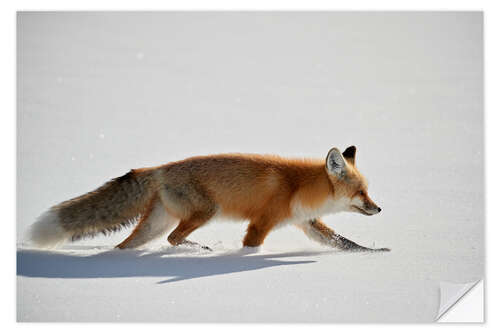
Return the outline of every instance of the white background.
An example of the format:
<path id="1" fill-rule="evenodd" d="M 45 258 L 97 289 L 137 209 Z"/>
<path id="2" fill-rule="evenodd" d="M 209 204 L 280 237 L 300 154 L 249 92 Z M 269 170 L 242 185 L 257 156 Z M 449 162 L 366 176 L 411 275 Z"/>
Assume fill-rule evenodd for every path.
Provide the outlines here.
<path id="1" fill-rule="evenodd" d="M 108 179 L 125 173 L 131 168 L 156 165 L 194 155 L 237 151 L 324 158 L 331 146 L 358 145 L 357 165 L 368 178 L 371 196 L 384 211 L 373 218 L 352 214 L 325 217 L 325 221 L 339 233 L 371 247 L 392 247 L 394 252 L 382 255 L 325 253 L 292 226 L 272 233 L 266 240 L 262 254 L 248 258 L 227 257 L 227 252 L 241 247 L 245 224 L 211 224 L 195 232 L 189 239 L 212 246 L 217 252 L 200 262 L 199 253 L 172 251 L 163 240 L 161 250 L 146 257 L 105 254 L 85 259 L 18 251 L 18 319 L 24 321 L 140 321 L 407 322 L 434 320 L 438 305 L 439 282 L 467 283 L 483 278 L 483 204 L 482 21 L 481 13 L 263 13 L 20 13 L 18 21 L 18 215 L 18 238 L 20 244 L 27 227 L 49 206 L 93 189 Z M 126 230 L 109 239 L 102 237 L 74 244 L 78 246 L 115 245 L 131 231 Z M 89 255 L 88 248 L 69 246 L 72 255 Z M 175 279 L 160 287 L 154 283 Z"/>

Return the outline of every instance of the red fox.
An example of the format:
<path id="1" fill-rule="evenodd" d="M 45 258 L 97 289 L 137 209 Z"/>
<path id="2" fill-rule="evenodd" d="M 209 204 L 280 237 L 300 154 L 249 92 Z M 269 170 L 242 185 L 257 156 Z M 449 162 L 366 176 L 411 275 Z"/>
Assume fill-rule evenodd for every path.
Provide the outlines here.
<path id="1" fill-rule="evenodd" d="M 242 244 L 247 247 L 257 247 L 261 245 L 269 232 L 279 225 L 290 224 L 302 229 L 308 237 L 325 245 L 347 250 L 388 251 L 387 248 L 372 249 L 361 246 L 337 234 L 319 219 L 322 215 L 348 211 L 369 215 L 377 214 L 382 210 L 368 197 L 366 181 L 355 165 L 356 147 L 350 146 L 342 153 L 336 148 L 330 149 L 325 160 L 301 159 L 287 159 L 275 156 L 240 154 L 225 154 L 195 157 L 151 168 L 133 169 L 123 176 L 111 180 L 94 191 L 56 205 L 40 216 L 30 230 L 31 241 L 41 247 L 52 247 L 66 240 L 74 240 L 99 233 L 107 234 L 138 221 L 131 235 L 116 246 L 121 249 L 139 247 L 176 227 L 168 236 L 169 243 L 173 245 L 187 244 L 200 245 L 186 239 L 190 234 L 213 218 L 220 217 L 250 221 Z"/>

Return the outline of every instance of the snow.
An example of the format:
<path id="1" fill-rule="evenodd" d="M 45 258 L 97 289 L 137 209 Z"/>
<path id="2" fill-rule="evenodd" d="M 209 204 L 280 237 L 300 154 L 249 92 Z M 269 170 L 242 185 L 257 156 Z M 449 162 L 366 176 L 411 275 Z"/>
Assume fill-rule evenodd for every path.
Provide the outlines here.
<path id="1" fill-rule="evenodd" d="M 17 319 L 21 321 L 302 322 L 429 322 L 437 318 L 440 283 L 469 283 L 484 277 L 484 174 L 482 52 L 482 17 L 480 13 L 144 13 L 49 13 L 19 13 L 18 31 L 17 254 Z M 213 252 L 186 247 L 172 248 L 166 243 L 166 235 L 143 249 L 121 251 L 113 249 L 131 230 L 68 244 L 54 251 L 38 251 L 25 243 L 27 229 L 49 206 L 89 191 L 133 168 L 157 165 L 195 155 L 228 152 L 272 153 L 287 156 L 324 157 L 333 145 L 341 150 L 353 144 L 358 148 L 357 165 L 369 181 L 369 195 L 384 210 L 373 217 L 345 213 L 324 217 L 324 221 L 340 234 L 364 246 L 392 248 L 389 253 L 351 253 L 320 247 L 291 225 L 272 232 L 258 253 L 240 252 L 245 223 L 213 222 L 192 234 L 190 239 L 213 248 Z"/>

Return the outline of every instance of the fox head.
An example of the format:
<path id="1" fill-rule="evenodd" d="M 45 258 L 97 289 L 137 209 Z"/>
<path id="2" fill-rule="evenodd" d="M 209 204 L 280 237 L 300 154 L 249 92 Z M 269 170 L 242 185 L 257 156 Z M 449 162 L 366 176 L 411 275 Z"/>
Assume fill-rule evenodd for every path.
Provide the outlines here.
<path id="1" fill-rule="evenodd" d="M 332 148 L 328 153 L 326 160 L 326 169 L 328 176 L 334 187 L 334 197 L 340 200 L 343 204 L 342 210 L 356 212 L 365 215 L 373 215 L 378 213 L 382 210 L 371 199 L 368 195 L 366 180 L 358 170 L 355 164 L 356 146 L 350 146 L 342 153 L 336 148 Z"/>

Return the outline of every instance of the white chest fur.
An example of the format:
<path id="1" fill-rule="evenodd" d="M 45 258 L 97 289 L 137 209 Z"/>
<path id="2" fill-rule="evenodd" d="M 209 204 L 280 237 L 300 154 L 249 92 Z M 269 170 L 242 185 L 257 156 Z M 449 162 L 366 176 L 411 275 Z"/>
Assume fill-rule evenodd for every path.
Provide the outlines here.
<path id="1" fill-rule="evenodd" d="M 294 224 L 307 222 L 309 220 L 315 218 L 319 218 L 323 216 L 332 214 L 344 211 L 346 211 L 349 206 L 349 200 L 346 198 L 337 199 L 327 198 L 319 205 L 314 207 L 310 207 L 303 205 L 298 201 L 292 202 L 292 217 L 282 223 L 289 224 Z"/>

